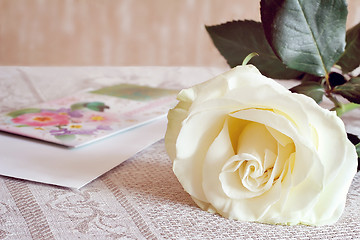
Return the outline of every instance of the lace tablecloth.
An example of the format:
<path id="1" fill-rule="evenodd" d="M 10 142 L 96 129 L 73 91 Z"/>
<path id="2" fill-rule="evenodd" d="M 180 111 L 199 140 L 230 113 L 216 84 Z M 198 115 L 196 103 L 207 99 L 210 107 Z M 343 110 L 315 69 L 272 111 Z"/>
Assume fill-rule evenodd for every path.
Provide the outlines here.
<path id="1" fill-rule="evenodd" d="M 319 227 L 270 225 L 229 220 L 217 215 L 200 210 L 193 202 L 188 194 L 184 192 L 173 173 L 171 163 L 164 150 L 164 141 L 160 140 L 79 190 L 70 189 L 23 180 L 0 176 L 0 239 L 169 239 L 360 239 L 360 172 L 355 176 L 348 195 L 345 212 L 335 225 Z M 186 87 L 206 80 L 220 73 L 223 69 L 194 67 L 22 67 L 0 67 L 0 112 L 7 111 L 67 95 L 89 87 L 95 88 L 114 83 L 127 82 L 172 88 Z M 359 111 L 345 118 L 349 129 L 359 134 L 360 124 Z"/>

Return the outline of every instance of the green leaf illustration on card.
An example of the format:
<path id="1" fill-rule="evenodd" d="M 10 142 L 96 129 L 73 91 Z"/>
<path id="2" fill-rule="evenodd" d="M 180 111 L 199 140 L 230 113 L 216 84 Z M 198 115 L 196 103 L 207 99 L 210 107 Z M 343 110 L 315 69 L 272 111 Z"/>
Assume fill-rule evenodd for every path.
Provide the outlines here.
<path id="1" fill-rule="evenodd" d="M 133 128 L 164 116 L 175 103 L 177 90 L 155 88 L 130 84 L 121 84 L 105 89 L 99 89 L 106 94 L 94 94 L 90 92 L 81 92 L 58 99 L 41 103 L 34 105 L 30 108 L 21 109 L 0 115 L 0 130 L 3 131 L 56 143 L 70 147 L 78 147 Z M 145 101 L 139 101 L 139 99 L 145 99 Z M 115 93 L 116 97 L 111 96 Z M 135 98 L 135 101 L 130 98 Z"/>
<path id="2" fill-rule="evenodd" d="M 63 142 L 74 140 L 76 137 L 76 135 L 72 134 L 68 135 L 57 135 L 54 137 L 60 140 L 61 141 L 65 141 Z"/>
<path id="3" fill-rule="evenodd" d="M 81 110 L 81 109 L 85 108 L 85 105 L 83 105 L 87 103 L 81 102 L 79 103 L 75 103 L 71 105 L 70 109 L 73 111 L 77 110 Z"/>
<path id="4" fill-rule="evenodd" d="M 22 109 L 11 112 L 7 114 L 9 116 L 13 118 L 15 118 L 21 115 L 29 113 L 37 113 L 41 112 L 41 109 L 35 108 L 25 108 L 27 109 Z"/>
<path id="5" fill-rule="evenodd" d="M 167 89 L 148 87 L 149 86 L 142 86 L 131 84 L 119 84 L 113 86 L 101 88 L 101 89 L 93 91 L 90 93 L 113 96 L 120 98 L 124 98 L 139 101 L 146 101 L 158 98 L 175 94 L 179 91 L 175 90 Z"/>
<path id="6" fill-rule="evenodd" d="M 103 112 L 105 109 L 109 109 L 109 106 L 108 106 L 102 102 L 79 102 L 81 103 L 76 103 L 71 105 L 71 107 L 70 107 L 72 111 L 76 110 L 80 110 L 84 108 L 86 108 L 95 111 L 99 112 Z"/>
<path id="7" fill-rule="evenodd" d="M 89 109 L 95 111 L 102 112 L 106 109 L 110 109 L 108 108 L 110 107 L 101 102 L 88 102 L 90 103 L 85 103 L 85 105 L 84 106 Z"/>

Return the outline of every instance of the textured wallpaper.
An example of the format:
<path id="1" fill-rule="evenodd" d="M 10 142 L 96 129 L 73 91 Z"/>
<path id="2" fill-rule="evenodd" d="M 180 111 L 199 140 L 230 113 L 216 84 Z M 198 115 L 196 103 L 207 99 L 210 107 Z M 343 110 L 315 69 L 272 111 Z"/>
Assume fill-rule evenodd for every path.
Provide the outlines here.
<path id="1" fill-rule="evenodd" d="M 220 55 L 212 44 L 205 30 L 204 25 L 210 25 L 238 19 L 250 19 L 259 20 L 259 1 L 239 0 L 104 0 L 54 0 L 50 1 L 40 0 L 0 0 L 0 65 L 130 65 L 195 65 L 226 66 L 225 61 Z M 349 13 L 348 28 L 360 21 L 360 0 L 349 0 Z"/>

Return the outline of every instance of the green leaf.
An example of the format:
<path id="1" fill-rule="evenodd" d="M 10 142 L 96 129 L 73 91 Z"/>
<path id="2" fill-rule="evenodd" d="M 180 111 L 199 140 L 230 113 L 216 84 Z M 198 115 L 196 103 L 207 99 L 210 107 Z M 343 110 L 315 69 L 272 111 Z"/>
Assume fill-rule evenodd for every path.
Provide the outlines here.
<path id="1" fill-rule="evenodd" d="M 266 37 L 269 43 L 276 54 L 288 67 L 318 76 L 323 76 L 327 75 L 331 68 L 337 61 L 344 51 L 345 43 L 347 8 L 346 0 L 280 0 L 261 0 L 261 17 Z"/>
<path id="2" fill-rule="evenodd" d="M 356 77 L 349 80 L 349 81 L 342 85 L 336 86 L 333 91 L 333 93 L 338 94 L 342 96 L 351 102 L 355 103 L 360 104 L 360 77 Z"/>
<path id="3" fill-rule="evenodd" d="M 87 108 L 94 111 L 103 112 L 104 110 L 109 108 L 110 107 L 101 102 L 88 102 L 90 103 L 86 103 L 85 106 Z"/>
<path id="4" fill-rule="evenodd" d="M 357 108 L 360 108 L 360 104 L 350 103 L 346 103 L 348 104 L 341 104 L 338 108 L 337 106 L 334 110 L 336 111 L 337 115 L 338 116 L 340 117 L 346 113 L 353 110 Z"/>
<path id="5" fill-rule="evenodd" d="M 41 109 L 35 108 L 25 108 L 27 109 L 22 109 L 11 112 L 7 114 L 9 116 L 13 118 L 15 118 L 21 115 L 29 113 L 37 113 L 41 112 Z"/>
<path id="6" fill-rule="evenodd" d="M 294 79 L 301 75 L 302 73 L 288 68 L 278 59 L 267 42 L 260 22 L 250 21 L 234 21 L 225 23 L 220 25 L 210 26 L 205 26 L 215 46 L 226 60 L 230 67 L 234 67 L 241 64 L 248 54 L 255 52 L 259 53 L 259 57 L 252 58 L 250 62 L 257 67 L 262 74 L 270 78 L 283 79 Z"/>
<path id="7" fill-rule="evenodd" d="M 302 82 L 301 84 L 294 87 L 290 89 L 293 92 L 300 93 L 308 96 L 315 100 L 319 104 L 322 100 L 324 94 L 324 90 L 321 84 L 317 82 L 310 81 L 308 82 Z"/>
<path id="8" fill-rule="evenodd" d="M 302 77 L 302 79 L 301 77 L 302 82 L 316 82 L 321 83 L 324 78 L 322 77 L 316 76 L 311 74 L 305 73 Z"/>
<path id="9" fill-rule="evenodd" d="M 360 23 L 348 30 L 346 34 L 346 45 L 344 54 L 342 55 L 337 64 L 342 67 L 342 72 L 347 73 L 352 71 L 360 65 L 360 57 L 359 59 L 360 53 Z"/>

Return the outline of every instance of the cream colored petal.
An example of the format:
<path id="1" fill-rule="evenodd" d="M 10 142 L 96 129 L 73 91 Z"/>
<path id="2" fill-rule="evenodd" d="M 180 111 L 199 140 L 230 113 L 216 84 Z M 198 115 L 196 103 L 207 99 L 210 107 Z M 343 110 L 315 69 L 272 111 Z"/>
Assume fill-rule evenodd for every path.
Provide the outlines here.
<path id="1" fill-rule="evenodd" d="M 179 128 L 179 121 L 176 119 L 173 126 L 169 123 L 169 129 L 166 136 L 166 145 L 169 152 L 169 157 L 174 155 L 173 170 L 178 179 L 188 193 L 203 201 L 206 201 L 201 185 L 202 172 L 202 166 L 204 158 L 208 148 L 212 142 L 219 133 L 222 127 L 228 112 L 232 111 L 237 108 L 239 102 L 229 99 L 217 99 L 215 100 L 209 100 L 203 103 L 191 107 L 191 113 L 181 122 L 181 126 Z M 176 139 L 175 145 L 171 140 Z M 177 136 L 174 134 L 178 130 L 179 132 Z M 169 112 L 169 118 L 173 115 Z"/>
<path id="2" fill-rule="evenodd" d="M 288 93 L 291 92 L 280 84 L 271 79 L 264 76 L 259 72 L 257 68 L 251 65 L 244 66 L 239 66 L 235 67 L 224 73 L 209 80 L 184 91 L 179 94 L 185 98 L 180 97 L 180 99 L 185 99 L 188 101 L 193 101 L 194 105 L 200 104 L 211 99 L 215 99 L 223 97 L 227 97 L 230 92 L 235 92 L 235 98 L 232 99 L 240 100 L 244 99 L 246 103 L 251 103 L 251 101 L 246 100 L 248 98 L 242 97 L 242 93 L 259 96 L 261 95 L 257 94 L 253 94 L 253 91 L 249 91 L 249 89 L 253 89 L 257 91 L 259 87 L 267 86 L 267 88 L 271 88 L 270 92 L 276 92 L 276 95 Z M 240 91 L 240 94 L 236 94 L 237 91 Z M 265 97 L 269 95 L 266 93 Z"/>
<path id="3" fill-rule="evenodd" d="M 210 147 L 205 159 L 203 173 L 203 188 L 208 202 L 221 214 L 226 217 L 242 220 L 255 221 L 268 211 L 272 204 L 276 203 L 279 199 L 281 188 L 281 184 L 278 184 L 258 197 L 251 198 L 246 200 L 242 199 L 238 200 L 229 198 L 223 191 L 223 187 L 219 179 L 222 168 L 230 158 L 234 156 L 233 148 L 231 147 L 231 143 L 228 133 L 227 124 L 225 124 L 223 129 Z"/>
<path id="4" fill-rule="evenodd" d="M 317 154 L 314 150 L 313 146 L 309 143 L 307 139 L 302 136 L 292 124 L 291 122 L 287 120 L 284 116 L 276 114 L 271 111 L 262 110 L 256 109 L 246 109 L 248 110 L 243 110 L 230 114 L 232 116 L 240 119 L 258 122 L 277 130 L 278 131 L 292 139 L 295 145 L 296 151 L 296 160 L 293 167 L 292 172 L 292 180 L 295 185 L 301 182 L 306 179 L 315 161 L 319 161 Z M 314 183 L 320 185 L 323 183 L 323 179 L 319 178 L 324 174 L 318 174 L 318 180 Z M 318 169 L 319 173 L 323 171 L 322 166 Z"/>
<path id="5" fill-rule="evenodd" d="M 178 179 L 186 191 L 191 195 L 202 201 L 206 201 L 206 199 L 202 189 L 202 171 L 204 159 L 209 147 L 220 132 L 223 126 L 226 116 L 226 110 L 220 109 L 217 111 L 205 111 L 190 115 L 188 118 L 183 121 L 181 129 L 176 142 L 176 157 L 173 163 L 173 170 Z"/>
<path id="6" fill-rule="evenodd" d="M 220 133 L 217 137 L 213 142 L 209 148 L 203 165 L 202 184 L 207 201 L 208 202 L 217 209 L 222 209 L 222 205 L 224 200 L 229 199 L 223 191 L 219 178 L 223 165 L 235 154 L 232 147 L 228 132 L 228 125 L 226 120 L 223 128 Z"/>
<path id="7" fill-rule="evenodd" d="M 248 108 L 258 108 L 271 110 L 275 112 L 275 113 L 284 117 L 291 123 L 304 138 L 308 139 L 312 137 L 312 133 L 309 125 L 311 118 L 308 117 L 306 106 L 296 98 L 294 93 L 288 92 L 280 91 L 272 84 L 265 84 L 256 87 L 253 91 L 249 91 L 249 88 L 243 87 L 245 88 L 234 89 L 233 91 L 229 91 L 224 98 L 235 99 L 242 104 Z"/>
<path id="8" fill-rule="evenodd" d="M 344 210 L 346 199 L 347 193 L 354 177 L 356 173 L 357 166 L 357 162 L 353 160 L 357 158 L 354 145 L 349 142 L 346 145 L 346 149 L 344 153 L 344 159 L 343 163 L 338 166 L 339 170 L 333 180 L 326 185 L 321 193 L 320 197 L 317 203 L 314 207 L 314 210 L 305 218 L 305 222 L 312 225 L 321 225 L 332 224 L 336 222 L 341 216 Z"/>
<path id="9" fill-rule="evenodd" d="M 266 165 L 273 165 L 275 161 L 275 154 L 277 151 L 277 143 L 264 125 L 254 122 L 249 122 L 244 128 L 239 137 L 238 144 L 237 155 L 228 160 L 225 164 L 220 175 L 220 179 L 224 191 L 229 197 L 237 199 L 254 197 L 262 194 L 271 187 L 271 184 L 267 184 L 270 177 L 270 172 L 265 172 L 269 166 Z"/>
<path id="10" fill-rule="evenodd" d="M 193 196 L 191 196 L 191 197 L 196 204 L 202 209 L 211 213 L 217 213 L 217 211 L 210 203 L 202 201 L 198 199 Z"/>
<path id="11" fill-rule="evenodd" d="M 295 224 L 299 222 L 290 222 L 288 216 L 287 217 L 288 212 L 284 212 L 284 207 L 288 198 L 291 188 L 292 184 L 291 179 L 291 174 L 286 174 L 291 172 L 291 168 L 290 159 L 287 159 L 283 166 L 283 170 L 279 180 L 274 183 L 274 188 L 281 190 L 277 190 L 278 196 L 278 200 L 272 204 L 268 211 L 258 218 L 257 221 L 265 223 L 276 224 Z"/>
<path id="12" fill-rule="evenodd" d="M 280 182 L 273 185 L 269 190 L 265 192 L 260 196 L 248 199 L 237 200 L 233 200 L 229 201 L 227 205 L 223 204 L 226 207 L 221 211 L 227 212 L 230 218 L 247 221 L 258 221 L 271 210 L 272 206 L 278 202 L 280 198 L 282 191 L 286 192 L 286 189 L 282 189 L 282 185 Z"/>
<path id="13" fill-rule="evenodd" d="M 182 126 L 182 121 L 186 118 L 188 114 L 188 110 L 185 108 L 181 108 L 182 102 L 181 102 L 173 109 L 169 110 L 168 117 L 167 115 L 168 120 L 167 129 L 165 135 L 165 144 L 166 150 L 169 156 L 172 161 L 176 158 L 176 142 L 180 131 Z"/>
<path id="14" fill-rule="evenodd" d="M 195 152 L 200 151 L 206 151 L 209 146 L 215 138 L 220 132 L 223 127 L 226 118 L 228 118 L 228 112 L 232 111 L 234 106 L 230 106 L 229 104 L 234 103 L 236 106 L 236 102 L 220 99 L 218 101 L 214 102 L 209 101 L 197 106 L 188 116 L 188 117 L 181 122 L 182 126 L 178 136 L 176 144 L 177 150 L 177 158 L 187 158 L 192 156 Z M 212 108 L 209 108 L 208 105 L 213 106 Z"/>
<path id="15" fill-rule="evenodd" d="M 177 99 L 184 101 L 190 101 L 195 103 L 193 104 L 200 104 L 203 102 L 213 99 L 219 98 L 225 95 L 228 90 L 227 79 L 223 75 L 227 73 L 224 73 L 202 83 L 196 85 L 188 89 L 182 90 L 179 95 Z M 232 68 L 229 72 L 233 72 Z"/>
<path id="16" fill-rule="evenodd" d="M 278 143 L 282 145 L 284 147 L 289 144 L 294 142 L 293 141 L 293 140 L 284 134 L 268 126 L 266 126 L 266 127 L 272 136 L 276 139 Z"/>
<path id="17" fill-rule="evenodd" d="M 304 222 L 304 216 L 310 211 L 312 211 L 314 206 L 318 200 L 320 194 L 324 186 L 322 181 L 324 173 L 323 171 L 323 167 L 320 161 L 314 161 L 313 166 L 309 171 L 307 178 L 295 186 L 291 186 L 291 190 L 283 207 L 283 216 L 287 219 L 292 222 L 299 221 L 296 223 Z M 295 159 L 295 163 L 299 160 Z"/>
<path id="18" fill-rule="evenodd" d="M 219 175 L 219 179 L 221 183 L 222 189 L 227 196 L 232 199 L 242 199 L 251 198 L 262 194 L 265 191 L 260 191 L 256 189 L 252 189 L 247 182 L 248 180 L 244 177 L 248 174 L 243 174 L 240 177 L 239 171 L 242 172 L 246 171 L 246 163 L 250 161 L 251 162 L 255 162 L 259 160 L 254 156 L 250 154 L 242 153 L 244 154 L 236 155 L 232 156 L 229 160 L 226 161 Z"/>
<path id="19" fill-rule="evenodd" d="M 289 214 L 287 219 L 293 219 L 291 220 L 302 219 L 300 217 L 314 206 L 323 186 L 324 172 L 324 167 L 320 161 L 316 152 L 312 146 L 308 146 L 308 142 L 300 136 L 296 134 L 296 130 L 285 117 L 280 116 L 270 111 L 252 109 L 248 110 L 245 110 L 232 114 L 232 116 L 248 120 L 256 121 L 262 123 L 275 129 L 290 137 L 294 142 L 296 150 L 293 161 L 290 161 L 291 172 L 286 174 L 291 176 L 291 184 L 292 182 L 291 190 L 286 199 L 284 208 Z"/>
<path id="20" fill-rule="evenodd" d="M 229 91 L 236 89 L 252 89 L 257 90 L 258 87 L 266 85 L 271 86 L 278 94 L 283 93 L 288 93 L 289 91 L 288 89 L 273 80 L 262 75 L 257 68 L 252 65 L 248 65 L 244 66 L 238 66 L 229 71 L 222 75 L 227 79 Z M 242 96 L 237 96 L 240 97 Z"/>
<path id="21" fill-rule="evenodd" d="M 278 143 L 278 149 L 276 158 L 272 173 L 272 177 L 274 180 L 279 179 L 279 181 L 284 181 L 284 175 L 283 177 L 286 162 L 288 161 L 292 153 L 293 154 L 295 158 L 295 147 L 294 143 L 288 144 L 286 146 L 282 146 L 282 144 Z M 291 170 L 290 168 L 290 172 L 291 174 Z"/>
<path id="22" fill-rule="evenodd" d="M 332 181 L 337 174 L 342 161 L 347 161 L 344 157 L 344 153 L 346 152 L 346 145 L 350 142 L 347 138 L 346 132 L 344 124 L 340 118 L 336 116 L 336 113 L 323 108 L 307 98 L 299 94 L 295 96 L 306 107 L 308 116 L 311 121 L 311 125 L 316 131 L 317 141 L 318 145 L 317 150 L 319 156 L 322 162 L 325 167 L 325 172 L 324 181 L 327 182 Z M 355 158 L 350 161 L 356 162 L 357 160 Z"/>
<path id="23" fill-rule="evenodd" d="M 196 92 L 194 87 L 190 88 L 181 90 L 177 96 L 177 99 L 181 102 L 191 103 L 190 104 L 196 99 Z"/>
<path id="24" fill-rule="evenodd" d="M 272 136 L 264 125 L 257 122 L 250 122 L 241 133 L 239 137 L 237 153 L 248 153 L 253 155 L 257 155 L 259 158 L 263 159 L 265 154 L 265 150 L 267 149 L 273 152 L 277 152 L 277 142 Z"/>
<path id="25" fill-rule="evenodd" d="M 224 166 L 220 175 L 220 179 L 224 191 L 227 196 L 233 199 L 237 199 L 248 198 L 258 196 L 268 190 L 272 187 L 273 183 L 277 181 L 282 182 L 285 178 L 284 174 L 284 170 L 286 162 L 288 162 L 291 155 L 295 150 L 294 144 L 291 141 L 291 144 L 287 144 L 285 147 L 278 143 L 277 144 L 278 151 L 275 151 L 279 154 L 275 155 L 272 151 L 267 150 L 265 154 L 264 169 L 272 168 L 268 170 L 268 176 L 264 172 L 262 176 L 257 178 L 258 182 L 264 183 L 258 187 L 257 191 L 249 191 L 250 189 L 244 187 L 238 173 L 241 166 L 245 161 L 252 161 L 256 160 L 254 155 L 243 153 L 233 156 Z M 267 166 L 266 165 L 266 161 L 272 162 Z M 268 158 L 273 160 L 265 160 Z"/>
<path id="26" fill-rule="evenodd" d="M 265 171 L 266 171 L 274 167 L 278 153 L 277 151 L 274 152 L 268 149 L 265 150 L 264 161 L 264 167 Z"/>

